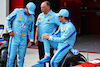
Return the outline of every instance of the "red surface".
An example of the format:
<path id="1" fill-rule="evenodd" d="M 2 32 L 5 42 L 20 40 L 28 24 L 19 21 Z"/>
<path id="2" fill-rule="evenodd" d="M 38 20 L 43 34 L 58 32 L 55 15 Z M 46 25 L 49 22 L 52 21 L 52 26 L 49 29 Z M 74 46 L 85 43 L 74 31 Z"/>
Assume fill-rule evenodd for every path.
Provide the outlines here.
<path id="1" fill-rule="evenodd" d="M 70 11 L 70 17 L 72 21 L 72 22 L 75 26 L 77 31 L 77 34 L 82 34 L 82 31 L 84 32 L 85 29 L 82 30 L 82 26 L 83 27 L 87 28 L 86 29 L 86 33 L 89 34 L 87 33 L 94 34 L 100 34 L 99 26 L 100 24 L 100 12 L 99 14 L 100 8 L 100 0 L 95 0 L 97 1 L 91 0 L 84 0 L 83 4 L 82 2 L 81 4 L 81 0 L 60 0 L 60 8 L 64 8 L 62 7 L 69 9 Z M 85 21 L 87 21 L 82 23 L 82 17 L 80 16 L 84 16 L 82 15 L 86 16 L 86 17 Z M 87 9 L 85 9 L 86 6 Z M 85 26 L 84 25 L 85 22 Z"/>
<path id="2" fill-rule="evenodd" d="M 11 6 L 11 11 L 12 11 L 16 8 L 23 8 L 24 6 L 24 0 L 11 0 L 11 4 L 10 2 Z"/>
<path id="3" fill-rule="evenodd" d="M 73 67 L 91 67 L 96 66 L 100 66 L 100 58 L 98 58 L 93 60 L 92 60 L 88 62 L 83 63 L 79 65 Z"/>

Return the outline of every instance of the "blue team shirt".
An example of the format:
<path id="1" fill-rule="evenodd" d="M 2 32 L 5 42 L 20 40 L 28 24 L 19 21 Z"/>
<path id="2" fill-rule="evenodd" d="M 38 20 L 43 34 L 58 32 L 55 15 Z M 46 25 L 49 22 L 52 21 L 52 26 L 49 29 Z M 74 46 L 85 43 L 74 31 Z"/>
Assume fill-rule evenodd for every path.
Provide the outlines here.
<path id="1" fill-rule="evenodd" d="M 37 19 L 36 26 L 38 26 L 38 31 L 39 41 L 42 41 L 42 34 L 44 33 L 53 34 L 56 30 L 58 25 L 59 26 L 61 23 L 60 23 L 58 18 L 55 14 L 55 11 L 54 13 L 51 9 L 48 14 L 45 16 L 43 12 L 39 14 L 38 18 Z"/>
<path id="2" fill-rule="evenodd" d="M 59 27 L 59 28 L 55 34 L 53 35 L 51 40 L 55 42 L 69 44 L 74 45 L 76 38 L 76 30 L 74 25 L 69 21 L 62 23 Z"/>

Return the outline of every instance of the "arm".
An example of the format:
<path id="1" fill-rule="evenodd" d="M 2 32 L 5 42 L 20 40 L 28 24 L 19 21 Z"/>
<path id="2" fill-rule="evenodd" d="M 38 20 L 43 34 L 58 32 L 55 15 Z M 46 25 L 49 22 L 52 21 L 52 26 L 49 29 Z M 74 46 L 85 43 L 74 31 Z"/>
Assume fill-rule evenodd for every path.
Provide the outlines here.
<path id="1" fill-rule="evenodd" d="M 44 39 L 48 39 L 55 42 L 61 42 L 59 43 L 63 42 L 62 43 L 66 40 L 72 35 L 76 32 L 72 29 L 67 28 L 65 32 L 60 36 L 62 37 L 58 37 L 50 36 L 46 33 L 42 35 L 43 40 Z"/>
<path id="2" fill-rule="evenodd" d="M 38 26 L 36 27 L 35 38 L 35 44 L 37 47 L 38 43 Z"/>
<path id="3" fill-rule="evenodd" d="M 76 30 L 70 27 L 68 29 L 67 27 L 64 33 L 63 31 L 63 35 L 62 33 L 61 37 L 54 37 L 50 36 L 49 39 L 52 41 L 56 42 L 60 42 L 60 43 L 65 41 L 66 40 L 75 33 L 77 33 L 74 31 Z"/>
<path id="4" fill-rule="evenodd" d="M 10 36 L 14 36 L 14 34 L 11 28 L 11 21 L 15 19 L 17 14 L 18 9 L 15 9 L 11 14 L 6 17 L 5 22 L 6 27 L 8 32 Z"/>
<path id="5" fill-rule="evenodd" d="M 39 15 L 36 22 L 36 26 L 35 37 L 35 41 L 34 42 L 37 47 L 38 45 L 38 32 L 39 20 Z"/>
<path id="6" fill-rule="evenodd" d="M 34 37 L 34 19 L 33 17 L 33 21 L 32 21 L 28 31 L 28 34 L 30 42 L 28 43 L 28 47 L 30 47 L 32 45 Z"/>
<path id="7" fill-rule="evenodd" d="M 51 34 L 51 36 L 46 33 L 44 34 L 42 34 L 42 39 L 48 39 L 52 37 L 50 36 L 55 37 L 60 37 L 60 32 L 61 34 L 60 29 L 60 25 L 58 29 L 52 36 Z"/>

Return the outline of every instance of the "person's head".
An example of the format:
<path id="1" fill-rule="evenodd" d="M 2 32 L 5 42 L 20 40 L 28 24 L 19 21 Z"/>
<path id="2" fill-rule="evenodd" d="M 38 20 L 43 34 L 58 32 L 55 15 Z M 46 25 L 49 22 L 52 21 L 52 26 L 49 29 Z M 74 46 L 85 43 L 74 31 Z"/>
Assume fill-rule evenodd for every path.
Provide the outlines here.
<path id="1" fill-rule="evenodd" d="M 33 14 L 34 16 L 36 7 L 35 4 L 32 2 L 30 2 L 26 5 L 25 10 L 26 14 L 28 15 Z"/>
<path id="2" fill-rule="evenodd" d="M 41 11 L 45 13 L 46 15 L 50 10 L 50 2 L 48 1 L 44 1 L 43 3 L 42 1 L 40 8 L 41 6 Z"/>
<path id="3" fill-rule="evenodd" d="M 59 12 L 58 14 L 57 12 L 58 17 L 60 22 L 64 22 L 68 20 L 69 20 L 69 11 L 65 9 L 61 9 Z"/>

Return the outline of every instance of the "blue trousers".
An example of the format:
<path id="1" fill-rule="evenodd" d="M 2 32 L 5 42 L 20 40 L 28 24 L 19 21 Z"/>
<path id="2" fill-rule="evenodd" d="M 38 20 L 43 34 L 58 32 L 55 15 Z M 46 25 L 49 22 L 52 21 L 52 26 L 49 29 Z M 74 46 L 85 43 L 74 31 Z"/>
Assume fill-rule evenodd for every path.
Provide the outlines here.
<path id="1" fill-rule="evenodd" d="M 23 67 L 24 58 L 26 50 L 27 42 L 27 36 L 23 36 L 16 34 L 13 38 L 11 35 L 10 40 L 8 51 L 8 54 L 7 67 L 13 67 L 14 60 L 16 55 L 17 49 L 18 51 L 18 64 L 17 62 L 18 67 Z"/>
<path id="2" fill-rule="evenodd" d="M 46 53 L 50 53 L 50 44 L 53 48 L 57 49 L 57 51 L 54 55 L 50 62 L 51 67 L 58 67 L 58 64 L 68 52 L 71 48 L 72 50 L 73 45 L 62 43 L 58 43 L 44 39 L 44 48 Z"/>

